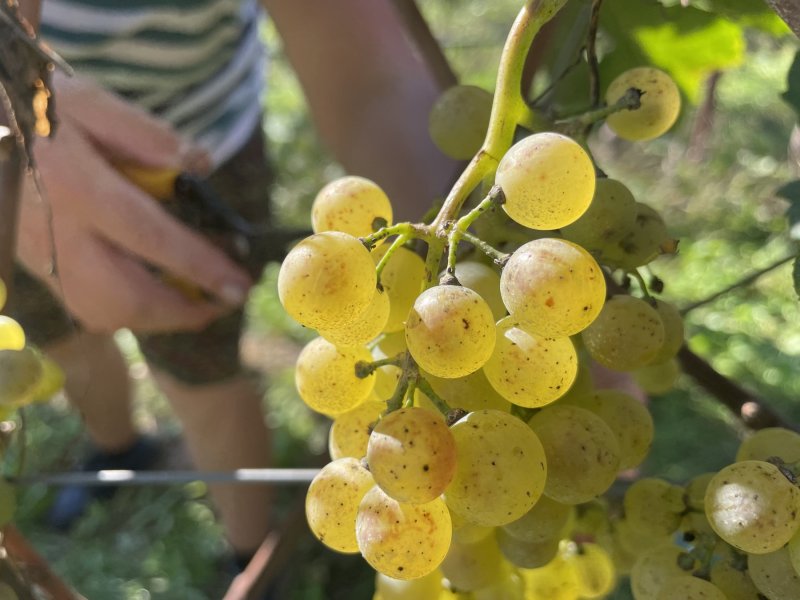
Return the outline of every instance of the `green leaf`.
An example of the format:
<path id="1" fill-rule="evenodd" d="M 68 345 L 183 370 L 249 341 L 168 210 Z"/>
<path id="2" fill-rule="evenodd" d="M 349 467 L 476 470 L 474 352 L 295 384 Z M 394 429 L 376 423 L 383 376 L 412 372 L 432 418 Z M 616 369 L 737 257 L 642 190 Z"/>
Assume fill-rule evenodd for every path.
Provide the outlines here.
<path id="1" fill-rule="evenodd" d="M 796 113 L 800 116 L 800 50 L 796 54 L 787 76 L 787 89 L 782 95 L 783 100 L 794 109 Z"/>
<path id="2" fill-rule="evenodd" d="M 786 199 L 789 203 L 786 213 L 787 218 L 789 222 L 789 234 L 791 239 L 800 240 L 800 180 L 795 180 L 784 185 L 775 192 L 775 195 Z"/>
<path id="3" fill-rule="evenodd" d="M 689 5 L 695 8 L 716 14 L 743 26 L 759 29 L 777 37 L 791 35 L 791 31 L 784 21 L 762 0 L 690 0 Z M 669 7 L 680 5 L 683 0 L 658 0 L 665 6 Z"/>

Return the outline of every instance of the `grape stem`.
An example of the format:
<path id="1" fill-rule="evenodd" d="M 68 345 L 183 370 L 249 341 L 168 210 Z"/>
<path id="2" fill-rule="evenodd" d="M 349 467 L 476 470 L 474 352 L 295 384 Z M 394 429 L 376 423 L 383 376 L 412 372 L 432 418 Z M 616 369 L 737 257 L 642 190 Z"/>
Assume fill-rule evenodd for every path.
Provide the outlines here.
<path id="1" fill-rule="evenodd" d="M 433 405 L 446 417 L 452 410 L 445 400 L 440 397 L 433 389 L 429 382 L 423 376 L 417 376 L 416 385 L 430 400 Z"/>
<path id="2" fill-rule="evenodd" d="M 375 248 L 378 242 L 392 236 L 396 235 L 405 236 L 406 238 L 419 237 L 424 238 L 429 235 L 427 228 L 419 225 L 407 222 L 403 222 L 388 227 L 384 227 L 373 233 L 367 236 L 360 238 L 362 242 L 370 251 Z"/>
<path id="3" fill-rule="evenodd" d="M 403 353 L 402 367 L 402 372 L 394 393 L 386 402 L 387 408 L 383 416 L 402 408 L 411 380 L 416 381 L 419 377 L 419 371 L 415 362 L 408 352 Z"/>
<path id="4" fill-rule="evenodd" d="M 648 287 L 641 273 L 636 268 L 628 272 L 631 275 L 636 279 L 646 300 L 653 304 L 655 303 L 655 299 L 650 295 Z"/>
<path id="5" fill-rule="evenodd" d="M 636 88 L 630 88 L 613 104 L 592 110 L 584 111 L 574 115 L 567 115 L 556 119 L 555 123 L 562 132 L 571 132 L 574 130 L 579 132 L 597 122 L 605 119 L 610 115 L 625 110 L 635 110 L 641 107 L 641 97 L 645 93 Z"/>
<path id="6" fill-rule="evenodd" d="M 450 229 L 448 236 L 448 241 L 449 249 L 446 273 L 455 278 L 456 255 L 458 244 L 465 235 L 468 229 L 474 221 L 491 209 L 504 203 L 505 201 L 505 196 L 502 190 L 499 186 L 495 185 L 491 189 L 487 197 L 483 200 L 474 208 L 455 222 L 455 223 Z"/>
<path id="7" fill-rule="evenodd" d="M 470 243 L 483 252 L 492 259 L 494 263 L 502 267 L 507 263 L 511 255 L 498 250 L 486 242 L 468 232 L 464 232 L 462 235 L 462 239 Z"/>
<path id="8" fill-rule="evenodd" d="M 362 379 L 367 377 L 374 373 L 379 368 L 386 366 L 401 366 L 404 362 L 408 353 L 409 352 L 402 352 L 395 356 L 371 362 L 361 361 L 357 362 L 355 366 L 355 372 L 357 377 Z"/>
<path id="9" fill-rule="evenodd" d="M 395 239 L 381 258 L 376 267 L 376 274 L 377 288 L 382 291 L 383 287 L 381 281 L 381 274 L 392 255 L 396 252 L 397 249 L 408 241 L 409 237 L 407 235 L 401 234 Z"/>

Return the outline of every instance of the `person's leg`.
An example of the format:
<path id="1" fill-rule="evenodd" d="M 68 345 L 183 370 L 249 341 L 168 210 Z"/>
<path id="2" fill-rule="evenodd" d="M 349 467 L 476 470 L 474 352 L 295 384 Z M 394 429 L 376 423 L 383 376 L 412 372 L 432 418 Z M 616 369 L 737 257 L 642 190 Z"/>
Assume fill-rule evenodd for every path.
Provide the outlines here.
<path id="1" fill-rule="evenodd" d="M 152 372 L 159 386 L 169 399 L 176 415 L 183 424 L 185 439 L 196 468 L 200 470 L 225 471 L 241 468 L 261 468 L 270 466 L 270 440 L 261 407 L 261 394 L 252 377 L 241 374 L 225 381 L 195 385 L 186 383 L 154 367 Z M 212 498 L 219 511 L 229 541 L 237 556 L 248 557 L 254 552 L 267 535 L 270 525 L 270 491 L 266 486 L 246 484 L 210 485 Z"/>

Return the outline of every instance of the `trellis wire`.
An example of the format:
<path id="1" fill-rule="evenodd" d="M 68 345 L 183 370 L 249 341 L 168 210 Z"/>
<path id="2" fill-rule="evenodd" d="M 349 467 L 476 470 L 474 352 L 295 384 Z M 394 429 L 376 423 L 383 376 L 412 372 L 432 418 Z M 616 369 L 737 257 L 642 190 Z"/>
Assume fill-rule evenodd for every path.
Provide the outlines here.
<path id="1" fill-rule="evenodd" d="M 261 469 L 239 469 L 231 471 L 193 471 L 187 470 L 159 471 L 108 470 L 34 474 L 8 478 L 13 483 L 24 486 L 38 484 L 54 486 L 79 485 L 92 486 L 123 486 L 184 484 L 199 481 L 211 483 L 291 485 L 301 485 L 308 484 L 320 470 L 315 468 L 265 468 Z"/>

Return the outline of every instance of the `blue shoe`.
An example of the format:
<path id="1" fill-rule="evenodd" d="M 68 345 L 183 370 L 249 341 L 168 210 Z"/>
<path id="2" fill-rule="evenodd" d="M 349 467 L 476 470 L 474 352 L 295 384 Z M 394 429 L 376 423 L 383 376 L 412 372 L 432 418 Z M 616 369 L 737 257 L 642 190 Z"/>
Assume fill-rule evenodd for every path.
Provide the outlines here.
<path id="1" fill-rule="evenodd" d="M 91 503 L 96 500 L 108 500 L 117 492 L 119 486 L 86 486 L 77 484 L 62 487 L 58 492 L 48 514 L 48 523 L 52 528 L 62 531 L 68 530 L 86 511 Z M 162 450 L 161 445 L 152 438 L 142 436 L 128 449 L 119 453 L 95 452 L 81 465 L 80 470 L 86 472 L 105 470 L 151 470 L 161 458 Z"/>

